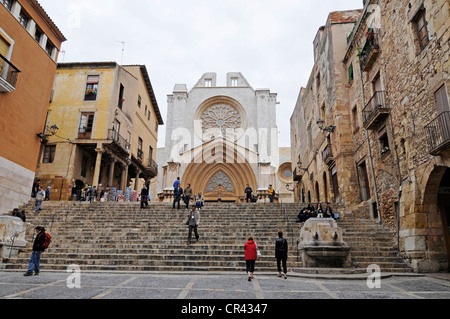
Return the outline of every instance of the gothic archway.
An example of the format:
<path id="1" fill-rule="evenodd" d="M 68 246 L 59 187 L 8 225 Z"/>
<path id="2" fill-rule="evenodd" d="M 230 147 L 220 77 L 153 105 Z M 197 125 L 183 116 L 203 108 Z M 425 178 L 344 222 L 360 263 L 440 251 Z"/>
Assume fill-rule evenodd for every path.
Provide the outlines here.
<path id="1" fill-rule="evenodd" d="M 182 178 L 182 185 L 190 184 L 195 194 L 199 192 L 203 193 L 206 201 L 240 201 L 243 197 L 247 183 L 253 188 L 255 192 L 258 187 L 257 181 L 253 170 L 248 160 L 236 148 L 230 147 L 230 141 L 219 139 L 210 144 L 203 146 L 203 152 L 198 152 L 198 154 L 188 166 Z"/>

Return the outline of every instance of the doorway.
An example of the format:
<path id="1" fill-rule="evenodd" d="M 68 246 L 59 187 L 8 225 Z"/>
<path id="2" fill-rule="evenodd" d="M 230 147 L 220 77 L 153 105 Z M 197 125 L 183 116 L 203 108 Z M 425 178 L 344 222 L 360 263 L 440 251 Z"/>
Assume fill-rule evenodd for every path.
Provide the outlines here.
<path id="1" fill-rule="evenodd" d="M 448 261 L 449 263 L 448 270 L 450 273 L 450 170 L 448 167 L 442 179 L 439 187 L 438 196 L 438 208 L 440 212 L 442 220 L 444 238 L 446 244 Z"/>

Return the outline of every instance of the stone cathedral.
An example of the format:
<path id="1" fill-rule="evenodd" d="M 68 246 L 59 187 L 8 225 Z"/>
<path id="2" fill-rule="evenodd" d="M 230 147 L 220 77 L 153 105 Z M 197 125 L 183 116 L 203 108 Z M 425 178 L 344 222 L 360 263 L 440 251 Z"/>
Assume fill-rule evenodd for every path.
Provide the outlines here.
<path id="1" fill-rule="evenodd" d="M 241 202 L 245 200 L 245 188 L 249 185 L 253 190 L 253 194 L 259 201 L 268 202 L 268 189 L 271 184 L 276 192 L 275 202 L 293 202 L 292 181 L 292 169 L 290 148 L 279 148 L 278 143 L 279 134 L 276 121 L 277 95 L 268 89 L 253 89 L 241 73 L 227 73 L 226 86 L 218 86 L 216 73 L 205 73 L 190 92 L 185 84 L 176 84 L 173 93 L 168 96 L 168 108 L 165 147 L 158 150 L 157 160 L 159 171 L 157 182 L 151 186 L 152 197 L 164 202 L 173 201 L 173 185 L 179 176 L 183 188 L 190 184 L 195 195 L 201 192 L 208 202 Z"/>

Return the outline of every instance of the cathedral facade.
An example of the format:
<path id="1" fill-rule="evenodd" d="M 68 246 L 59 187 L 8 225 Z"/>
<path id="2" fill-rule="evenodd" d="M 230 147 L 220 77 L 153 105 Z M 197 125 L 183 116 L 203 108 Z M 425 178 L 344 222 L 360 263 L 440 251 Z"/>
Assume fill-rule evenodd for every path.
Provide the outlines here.
<path id="1" fill-rule="evenodd" d="M 183 188 L 190 184 L 194 194 L 202 193 L 206 201 L 241 202 L 245 200 L 245 190 L 248 184 L 252 189 L 254 196 L 260 201 L 269 202 L 269 188 L 271 184 L 275 192 L 275 202 L 283 201 L 287 202 L 292 201 L 292 192 L 288 190 L 292 182 L 292 176 L 290 158 L 290 149 L 278 148 L 278 131 L 276 120 L 277 95 L 268 89 L 253 89 L 241 73 L 227 73 L 226 86 L 218 86 L 216 73 L 205 73 L 193 88 L 189 92 L 185 84 L 176 84 L 172 95 L 168 95 L 168 108 L 165 147 L 158 150 L 158 162 L 159 171 L 157 183 L 151 189 L 152 193 L 157 196 L 159 201 L 168 202 L 173 200 L 173 184 L 179 177 Z"/>

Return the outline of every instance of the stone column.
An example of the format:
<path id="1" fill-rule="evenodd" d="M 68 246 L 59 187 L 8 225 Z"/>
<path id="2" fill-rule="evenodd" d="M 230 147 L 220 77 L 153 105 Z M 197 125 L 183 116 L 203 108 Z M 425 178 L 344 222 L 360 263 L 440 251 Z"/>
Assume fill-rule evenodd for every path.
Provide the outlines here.
<path id="1" fill-rule="evenodd" d="M 121 183 L 120 188 L 125 194 L 126 188 L 128 185 L 127 181 L 128 177 L 128 171 L 129 167 L 128 165 L 124 165 L 123 170 L 122 168 Z"/>
<path id="2" fill-rule="evenodd" d="M 113 159 L 111 163 L 109 174 L 108 183 L 107 187 L 111 187 L 114 185 L 112 185 L 113 183 L 114 171 L 116 160 Z"/>
<path id="3" fill-rule="evenodd" d="M 92 181 L 92 186 L 96 186 L 98 189 L 99 184 L 99 180 L 101 168 L 102 157 L 103 153 L 103 149 L 102 148 L 98 148 L 96 149 L 97 155 L 96 162 L 95 166 L 93 182 Z"/>

